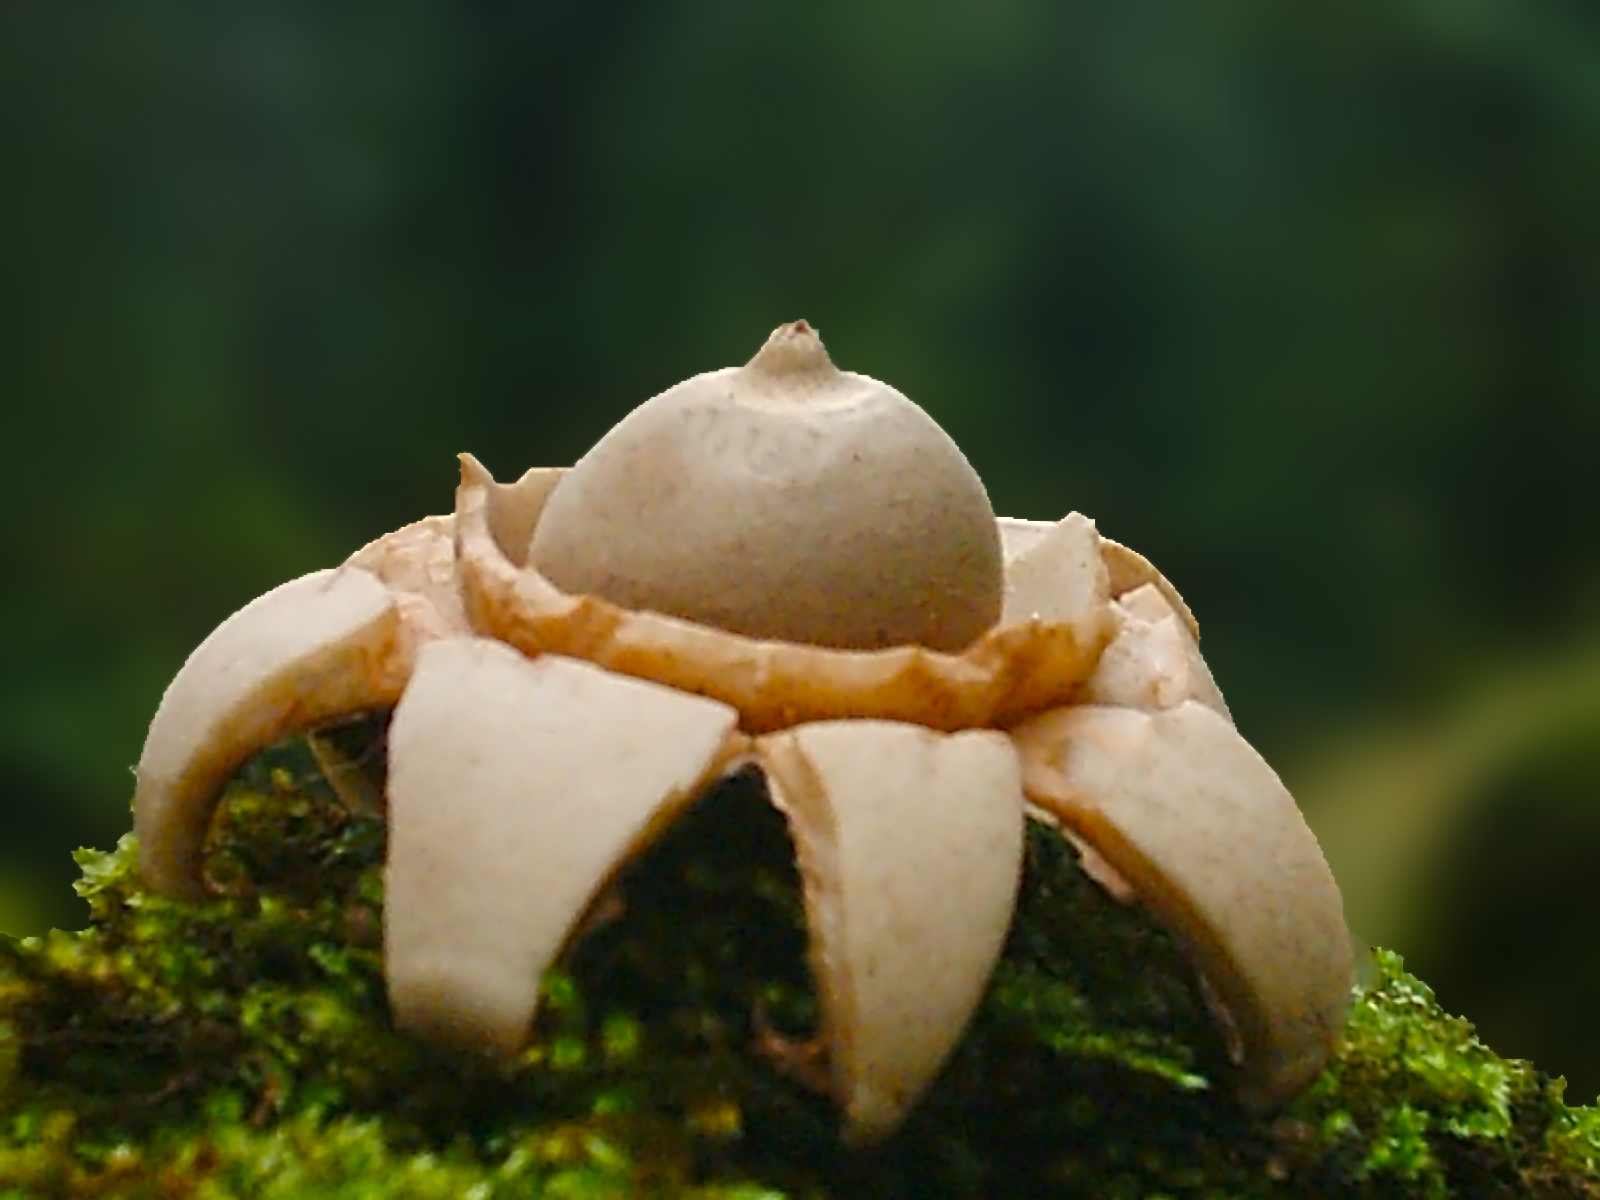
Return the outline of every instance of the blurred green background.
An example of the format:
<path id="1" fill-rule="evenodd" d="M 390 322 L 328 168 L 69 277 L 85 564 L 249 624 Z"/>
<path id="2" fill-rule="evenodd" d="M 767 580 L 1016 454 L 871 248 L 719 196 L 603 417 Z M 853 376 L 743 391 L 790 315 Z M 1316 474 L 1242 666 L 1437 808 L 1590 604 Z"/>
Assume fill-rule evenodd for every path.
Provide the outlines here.
<path id="1" fill-rule="evenodd" d="M 249 598 L 451 501 L 457 451 L 471 448 L 502 476 L 575 458 L 627 409 L 684 376 L 745 360 L 779 321 L 808 317 L 841 365 L 890 381 L 930 410 L 967 450 L 1003 514 L 1049 519 L 1076 508 L 1162 565 L 1202 618 L 1206 651 L 1242 729 L 1283 772 L 1322 838 L 1361 936 L 1394 947 L 1499 1049 L 1568 1076 L 1577 1103 L 1600 1083 L 1600 652 L 1600 10 L 1581 0 L 1351 0 L 1329 5 L 1135 0 L 821 0 L 804 6 L 683 0 L 357 0 L 227 4 L 142 2 L 0 5 L 0 504 L 0 930 L 79 925 L 71 849 L 112 844 L 129 825 L 130 770 L 163 686 L 202 636 Z"/>

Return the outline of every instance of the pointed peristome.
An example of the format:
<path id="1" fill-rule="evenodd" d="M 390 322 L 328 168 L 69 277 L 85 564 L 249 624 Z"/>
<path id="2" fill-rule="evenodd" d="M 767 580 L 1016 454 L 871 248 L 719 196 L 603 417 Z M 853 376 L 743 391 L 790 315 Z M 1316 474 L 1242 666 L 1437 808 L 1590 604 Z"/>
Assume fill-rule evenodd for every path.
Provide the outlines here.
<path id="1" fill-rule="evenodd" d="M 842 375 L 832 361 L 815 330 L 804 319 L 776 328 L 757 353 L 739 372 L 748 386 L 775 399 L 800 402 L 837 383 Z"/>

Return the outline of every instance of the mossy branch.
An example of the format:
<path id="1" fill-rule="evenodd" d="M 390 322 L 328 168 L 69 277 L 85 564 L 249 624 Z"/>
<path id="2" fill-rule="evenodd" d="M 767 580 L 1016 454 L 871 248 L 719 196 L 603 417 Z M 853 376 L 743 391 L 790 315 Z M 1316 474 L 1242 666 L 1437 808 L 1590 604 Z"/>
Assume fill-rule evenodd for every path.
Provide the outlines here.
<path id="1" fill-rule="evenodd" d="M 391 1029 L 381 973 L 383 815 L 322 775 L 331 749 L 346 763 L 382 764 L 383 720 L 376 719 L 262 755 L 237 780 L 213 830 L 207 864 L 217 901 L 194 906 L 153 897 L 137 884 L 131 836 L 110 853 L 79 852 L 92 919 L 85 931 L 0 941 L 0 1197 L 483 1197 L 684 1197 L 719 1200 L 1104 1197 L 1600 1197 L 1600 1115 L 1561 1103 L 1561 1082 L 1489 1051 L 1389 954 L 1380 952 L 1335 1061 L 1309 1091 L 1271 1120 L 1250 1120 L 1225 1097 L 1226 1061 L 1188 968 L 1166 935 L 1085 878 L 1067 842 L 1042 824 L 1030 831 L 1022 899 L 1006 952 L 985 1002 L 948 1070 L 897 1138 L 866 1153 L 844 1148 L 832 1104 L 811 1085 L 815 1013 L 797 882 L 784 826 L 747 775 L 718 787 L 619 879 L 546 985 L 536 1037 L 513 1064 L 476 1064 L 445 1058 Z"/>

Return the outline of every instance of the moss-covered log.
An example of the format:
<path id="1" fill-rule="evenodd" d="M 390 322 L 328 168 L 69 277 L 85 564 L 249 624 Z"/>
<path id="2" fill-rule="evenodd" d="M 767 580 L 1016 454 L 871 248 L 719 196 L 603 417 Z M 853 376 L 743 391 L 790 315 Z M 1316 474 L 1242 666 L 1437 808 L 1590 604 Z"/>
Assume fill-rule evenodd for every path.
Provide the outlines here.
<path id="1" fill-rule="evenodd" d="M 1003 962 L 955 1060 L 900 1134 L 868 1152 L 842 1146 L 833 1105 L 816 1090 L 814 1007 L 796 875 L 784 826 L 748 775 L 718 785 L 596 904 L 583 935 L 548 979 L 536 1038 L 514 1064 L 482 1065 L 442 1057 L 392 1030 L 385 1009 L 380 950 L 384 832 L 378 779 L 349 765 L 382 762 L 381 718 L 269 751 L 236 780 L 213 828 L 207 863 L 218 901 L 190 907 L 141 890 L 130 837 L 111 853 L 80 852 L 92 920 L 84 931 L 0 942 L 0 1200 L 41 1197 L 635 1197 L 1040 1200 L 1047 1197 L 1600 1197 L 1600 1115 L 1561 1104 L 1561 1083 L 1490 1052 L 1390 955 L 1379 951 L 1336 1060 L 1315 1086 L 1275 1118 L 1251 1121 L 1226 1098 L 1224 1055 L 1188 968 L 1163 933 L 1083 876 L 1071 846 L 1044 824 L 1030 830 L 1022 899 Z"/>

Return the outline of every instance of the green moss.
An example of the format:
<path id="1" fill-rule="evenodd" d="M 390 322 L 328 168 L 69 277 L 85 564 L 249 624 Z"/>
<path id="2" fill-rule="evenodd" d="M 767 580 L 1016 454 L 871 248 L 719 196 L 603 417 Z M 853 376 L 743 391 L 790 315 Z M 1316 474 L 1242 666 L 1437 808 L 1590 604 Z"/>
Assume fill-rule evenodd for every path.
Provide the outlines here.
<path id="1" fill-rule="evenodd" d="M 303 742 L 257 758 L 233 785 L 211 837 L 207 869 L 224 899 L 193 907 L 141 891 L 130 837 L 111 853 L 79 852 L 92 919 L 85 931 L 0 942 L 0 1200 L 42 1197 L 648 1197 L 755 1198 L 1328 1197 L 1600 1197 L 1600 1116 L 1561 1104 L 1561 1083 L 1489 1052 L 1389 955 L 1380 952 L 1337 1059 L 1312 1089 L 1271 1120 L 1250 1121 L 1226 1099 L 1224 1061 L 1188 971 L 1167 936 L 1086 880 L 1068 843 L 1042 825 L 1031 829 L 1019 915 L 990 991 L 949 1069 L 896 1138 L 867 1152 L 842 1147 L 835 1110 L 786 1067 L 815 1030 L 796 872 L 784 828 L 749 775 L 721 784 L 621 879 L 587 935 L 548 978 L 536 1037 L 517 1062 L 494 1067 L 447 1059 L 390 1030 L 378 951 L 384 826 L 370 787 L 330 789 Z M 345 758 L 382 763 L 382 719 L 356 724 L 334 736 Z"/>

